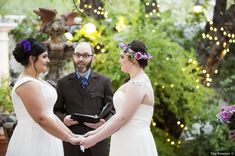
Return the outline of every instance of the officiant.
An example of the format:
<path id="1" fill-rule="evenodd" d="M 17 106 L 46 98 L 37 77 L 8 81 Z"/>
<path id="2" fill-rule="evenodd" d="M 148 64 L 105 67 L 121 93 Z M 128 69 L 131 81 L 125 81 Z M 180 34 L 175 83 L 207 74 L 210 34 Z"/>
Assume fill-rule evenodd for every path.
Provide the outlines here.
<path id="1" fill-rule="evenodd" d="M 113 108 L 104 118 L 100 119 L 98 123 L 79 122 L 75 120 L 71 119 L 71 115 L 75 113 L 83 114 L 88 115 L 99 115 L 104 107 L 107 103 L 112 103 L 112 99 L 113 95 L 111 83 L 110 79 L 102 75 L 95 72 L 91 69 L 92 62 L 94 58 L 94 50 L 92 46 L 86 42 L 82 42 L 77 45 L 75 49 L 72 57 L 75 69 L 75 71 L 65 76 L 58 80 L 57 87 L 58 98 L 54 108 L 55 113 L 73 133 L 82 135 L 89 131 L 93 130 L 97 128 L 103 124 L 115 113 Z M 64 152 L 65 156 L 108 156 L 109 152 L 109 143 L 107 139 L 86 150 L 83 152 L 79 147 L 63 141 Z"/>

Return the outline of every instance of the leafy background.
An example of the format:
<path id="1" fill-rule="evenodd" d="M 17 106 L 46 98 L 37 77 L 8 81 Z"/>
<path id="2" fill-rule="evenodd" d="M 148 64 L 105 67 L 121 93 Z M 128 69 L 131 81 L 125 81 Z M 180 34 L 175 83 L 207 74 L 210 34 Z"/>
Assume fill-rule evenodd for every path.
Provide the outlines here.
<path id="1" fill-rule="evenodd" d="M 219 110 L 221 105 L 233 104 L 235 100 L 234 97 L 235 90 L 234 85 L 235 80 L 234 61 L 234 45 L 230 47 L 231 54 L 229 53 L 219 67 L 219 72 L 214 78 L 211 87 L 204 87 L 200 82 L 204 78 L 203 69 L 198 63 L 195 49 L 203 31 L 203 25 L 204 17 L 193 14 L 190 10 L 193 2 L 184 0 L 178 1 L 158 1 L 162 6 L 162 11 L 160 15 L 153 18 L 145 18 L 145 14 L 141 9 L 142 7 L 138 1 L 114 1 L 110 0 L 105 2 L 105 8 L 109 13 L 108 18 L 103 20 L 95 20 L 90 17 L 84 17 L 81 25 L 81 29 L 76 30 L 72 41 L 76 42 L 87 41 L 91 43 L 95 48 L 99 45 L 103 51 L 96 49 L 96 59 L 93 64 L 93 68 L 97 71 L 109 77 L 112 81 L 114 92 L 125 80 L 128 76 L 120 71 L 118 60 L 120 50 L 116 47 L 119 42 L 130 42 L 134 39 L 138 39 L 144 41 L 153 57 L 148 66 L 145 70 L 149 76 L 152 82 L 155 94 L 155 109 L 151 128 L 157 145 L 157 149 L 160 156 L 174 156 L 178 155 L 185 156 L 193 155 L 206 156 L 214 152 L 235 152 L 235 145 L 228 140 L 228 130 L 226 126 L 219 124 L 215 116 Z M 19 7 L 23 10 L 21 13 L 27 12 L 25 18 L 12 33 L 16 41 L 31 36 L 43 41 L 49 37 L 44 34 L 38 33 L 39 19 L 32 13 L 32 9 L 40 5 L 29 6 L 33 4 L 26 1 L 25 6 Z M 43 0 L 41 4 L 55 8 L 62 12 L 69 10 L 75 10 L 71 1 L 58 1 L 54 0 L 49 3 Z M 0 100 L 0 105 L 7 111 L 12 111 L 12 106 L 9 99 L 9 90 L 7 85 L 2 85 L 0 91 L 1 95 Z M 88 36 L 84 31 L 83 26 L 89 22 L 95 24 L 97 29 L 96 33 Z M 116 27 L 121 20 L 125 25 L 120 32 Z M 204 1 L 208 8 L 214 8 L 210 1 Z M 73 66 L 68 62 L 68 71 L 73 71 Z M 14 5 L 5 5 L 8 7 L 18 4 L 14 1 Z M 1 13 L 8 12 L 5 8 Z M 227 2 L 232 4 L 232 0 Z"/>

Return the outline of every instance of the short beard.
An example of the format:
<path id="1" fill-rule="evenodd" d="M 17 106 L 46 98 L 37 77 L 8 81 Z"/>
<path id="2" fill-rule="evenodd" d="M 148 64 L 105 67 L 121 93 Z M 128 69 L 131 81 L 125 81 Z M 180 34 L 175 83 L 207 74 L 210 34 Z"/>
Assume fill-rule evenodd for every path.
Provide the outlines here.
<path id="1" fill-rule="evenodd" d="M 92 63 L 92 59 L 87 65 L 85 68 L 85 71 L 84 68 L 78 68 L 76 64 L 74 62 L 74 66 L 77 71 L 81 73 L 84 73 L 90 69 Z"/>

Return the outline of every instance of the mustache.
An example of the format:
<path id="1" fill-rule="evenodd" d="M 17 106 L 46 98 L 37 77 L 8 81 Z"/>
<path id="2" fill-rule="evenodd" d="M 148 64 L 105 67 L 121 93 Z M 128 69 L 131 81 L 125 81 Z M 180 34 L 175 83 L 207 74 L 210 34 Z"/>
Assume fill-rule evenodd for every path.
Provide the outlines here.
<path id="1" fill-rule="evenodd" d="M 85 72 L 90 69 L 92 62 L 92 60 L 87 64 L 80 62 L 77 63 L 73 62 L 74 66 L 74 69 L 79 71 L 80 72 Z M 81 63 L 86 66 L 83 68 L 78 68 L 78 64 L 82 64 Z M 85 67 L 85 71 L 80 71 L 84 69 Z"/>

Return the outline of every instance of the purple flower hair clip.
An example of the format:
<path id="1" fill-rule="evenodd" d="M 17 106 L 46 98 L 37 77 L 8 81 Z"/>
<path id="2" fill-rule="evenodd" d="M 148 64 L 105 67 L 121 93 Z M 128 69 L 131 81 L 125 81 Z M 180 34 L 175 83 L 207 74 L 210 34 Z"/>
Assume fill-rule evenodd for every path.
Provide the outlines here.
<path id="1" fill-rule="evenodd" d="M 20 44 L 23 49 L 25 53 L 29 53 L 31 50 L 31 46 L 30 42 L 26 40 L 22 40 L 20 43 Z"/>
<path id="2" fill-rule="evenodd" d="M 137 60 L 142 60 L 140 59 L 148 60 L 152 59 L 152 56 L 151 55 L 147 53 L 143 54 L 140 52 L 134 52 L 127 44 L 123 43 L 120 43 L 118 44 L 119 48 L 123 50 L 123 52 L 127 54 L 128 53 L 131 57 L 136 59 Z"/>
<path id="3" fill-rule="evenodd" d="M 152 59 L 152 56 L 150 54 L 146 53 L 147 54 L 142 54 L 141 52 L 137 52 L 136 54 L 135 52 L 135 58 L 136 60 L 140 60 L 143 59 L 148 60 Z"/>

